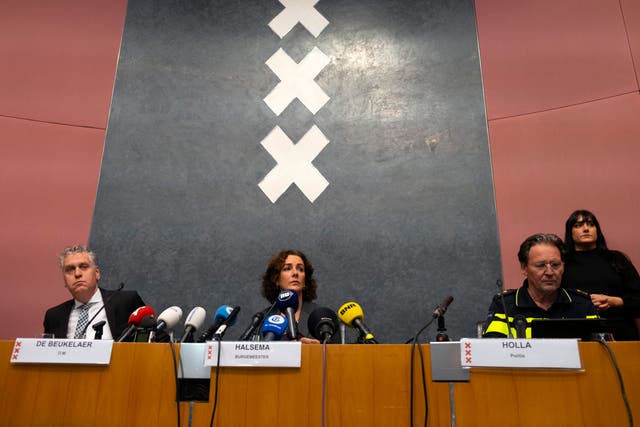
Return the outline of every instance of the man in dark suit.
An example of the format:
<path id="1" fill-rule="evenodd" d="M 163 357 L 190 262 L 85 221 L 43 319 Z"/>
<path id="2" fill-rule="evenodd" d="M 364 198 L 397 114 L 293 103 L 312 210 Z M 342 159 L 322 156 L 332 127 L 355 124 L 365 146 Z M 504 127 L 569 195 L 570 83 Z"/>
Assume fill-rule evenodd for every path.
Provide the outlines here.
<path id="1" fill-rule="evenodd" d="M 111 291 L 98 288 L 98 282 L 100 278 L 100 271 L 97 264 L 96 255 L 85 246 L 77 245 L 65 249 L 60 255 L 60 260 L 65 286 L 74 298 L 47 310 L 44 320 L 44 332 L 54 334 L 55 338 L 82 338 L 93 339 L 95 332 L 92 325 L 105 320 L 102 339 L 117 339 L 127 327 L 129 317 L 135 309 L 145 305 L 137 291 Z"/>

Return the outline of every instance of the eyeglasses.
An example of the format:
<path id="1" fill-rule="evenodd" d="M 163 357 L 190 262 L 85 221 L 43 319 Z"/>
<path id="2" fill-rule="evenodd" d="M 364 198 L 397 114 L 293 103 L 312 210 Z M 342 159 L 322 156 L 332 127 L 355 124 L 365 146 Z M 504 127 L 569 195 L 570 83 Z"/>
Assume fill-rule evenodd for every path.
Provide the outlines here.
<path id="1" fill-rule="evenodd" d="M 543 271 L 541 270 L 546 270 L 547 265 L 548 266 L 553 270 L 557 270 L 563 265 L 563 261 L 553 261 L 549 262 L 540 262 L 529 264 L 529 265 L 538 270 Z"/>

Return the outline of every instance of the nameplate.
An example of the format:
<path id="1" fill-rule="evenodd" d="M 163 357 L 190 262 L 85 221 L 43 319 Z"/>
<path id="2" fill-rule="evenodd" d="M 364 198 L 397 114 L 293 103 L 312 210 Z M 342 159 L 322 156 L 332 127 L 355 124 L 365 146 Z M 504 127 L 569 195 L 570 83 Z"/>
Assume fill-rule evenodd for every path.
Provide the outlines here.
<path id="1" fill-rule="evenodd" d="M 69 339 L 47 339 L 17 338 L 10 359 L 10 363 L 35 363 L 58 364 L 75 364 L 108 365 L 110 362 L 111 353 L 113 344 L 113 340 L 91 340 Z"/>
<path id="2" fill-rule="evenodd" d="M 514 368 L 543 368 L 566 369 L 582 369 L 577 339 L 509 339 L 487 338 L 485 339 L 461 339 L 461 366 L 466 367 L 491 367 Z"/>
<path id="3" fill-rule="evenodd" d="M 301 342 L 276 342 L 264 341 L 260 342 L 256 341 L 228 342 L 222 342 L 207 342 L 204 362 L 205 366 L 216 366 L 218 358 L 218 345 L 221 344 L 220 355 L 220 366 L 229 367 L 301 367 Z"/>

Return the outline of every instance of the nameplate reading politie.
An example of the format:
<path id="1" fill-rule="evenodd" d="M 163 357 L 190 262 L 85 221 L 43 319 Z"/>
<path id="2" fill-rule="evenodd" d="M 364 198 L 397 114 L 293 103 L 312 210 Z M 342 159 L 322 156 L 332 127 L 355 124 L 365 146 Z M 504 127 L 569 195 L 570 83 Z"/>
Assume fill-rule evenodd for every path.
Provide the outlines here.
<path id="1" fill-rule="evenodd" d="M 490 367 L 513 368 L 542 368 L 565 369 L 582 369 L 577 339 L 510 339 L 486 338 L 484 339 L 460 339 L 461 363 L 462 367 Z"/>
<path id="2" fill-rule="evenodd" d="M 254 342 L 238 341 L 240 342 L 219 342 L 213 341 L 207 343 L 205 351 L 205 366 L 216 366 L 218 355 L 218 344 L 222 345 L 220 353 L 220 366 L 229 367 L 301 367 L 301 342 L 274 342 L 270 341 Z"/>
<path id="3" fill-rule="evenodd" d="M 113 340 L 91 340 L 69 339 L 49 339 L 17 338 L 10 359 L 10 363 L 35 363 L 58 364 L 75 364 L 108 365 L 110 362 L 111 353 L 113 344 Z"/>

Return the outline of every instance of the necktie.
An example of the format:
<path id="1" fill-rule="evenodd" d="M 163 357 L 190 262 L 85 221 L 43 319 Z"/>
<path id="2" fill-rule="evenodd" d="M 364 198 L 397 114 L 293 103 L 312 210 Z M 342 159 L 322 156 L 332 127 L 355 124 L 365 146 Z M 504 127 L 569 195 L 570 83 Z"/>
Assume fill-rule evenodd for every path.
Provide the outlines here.
<path id="1" fill-rule="evenodd" d="M 88 316 L 90 305 L 89 303 L 79 306 L 80 313 L 76 327 L 74 337 L 76 339 L 81 339 L 85 338 L 86 333 L 86 329 L 88 325 L 88 320 L 89 322 Z"/>

